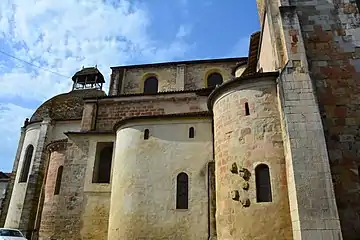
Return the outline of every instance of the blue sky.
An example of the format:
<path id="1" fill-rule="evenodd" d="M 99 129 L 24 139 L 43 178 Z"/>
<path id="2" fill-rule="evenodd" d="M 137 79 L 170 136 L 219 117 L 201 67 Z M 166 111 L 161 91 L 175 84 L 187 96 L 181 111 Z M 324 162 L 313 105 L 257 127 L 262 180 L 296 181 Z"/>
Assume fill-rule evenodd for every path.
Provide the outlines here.
<path id="1" fill-rule="evenodd" d="M 181 60 L 247 56 L 249 36 L 260 29 L 255 0 L 171 0 L 64 0 L 60 1 L 40 0 L 0 0 L 0 51 L 7 53 L 36 65 L 70 77 L 83 66 L 98 66 L 108 80 L 111 66 L 133 64 Z M 29 65 L 0 53 L 0 136 L 0 171 L 11 171 L 20 134 L 20 129 L 25 118 L 30 116 L 40 104 L 52 96 L 70 90 L 71 80 Z"/>

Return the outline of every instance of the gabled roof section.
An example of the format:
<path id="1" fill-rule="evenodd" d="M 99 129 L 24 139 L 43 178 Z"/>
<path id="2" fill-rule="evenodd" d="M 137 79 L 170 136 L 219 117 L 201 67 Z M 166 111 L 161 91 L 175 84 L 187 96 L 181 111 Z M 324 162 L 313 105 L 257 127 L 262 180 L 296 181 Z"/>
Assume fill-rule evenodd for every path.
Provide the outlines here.
<path id="1" fill-rule="evenodd" d="M 249 52 L 248 59 L 248 65 L 242 75 L 244 76 L 256 73 L 257 71 L 257 67 L 258 55 L 260 43 L 261 32 L 259 31 L 254 33 L 253 33 L 250 38 Z"/>

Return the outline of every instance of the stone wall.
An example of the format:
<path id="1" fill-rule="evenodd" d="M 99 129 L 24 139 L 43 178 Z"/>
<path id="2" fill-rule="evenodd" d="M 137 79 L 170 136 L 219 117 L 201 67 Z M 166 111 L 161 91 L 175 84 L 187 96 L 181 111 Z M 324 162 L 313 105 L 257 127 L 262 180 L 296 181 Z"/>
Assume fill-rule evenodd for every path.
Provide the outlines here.
<path id="1" fill-rule="evenodd" d="M 211 119 L 201 118 L 168 120 L 133 122 L 121 127 L 117 132 L 116 149 L 113 172 L 113 180 L 111 202 L 109 233 L 108 240 L 121 239 L 125 240 L 142 239 L 160 239 L 209 240 L 208 225 L 209 208 L 208 203 L 208 188 L 207 163 L 212 160 L 212 144 Z M 189 209 L 176 209 L 176 184 L 177 174 L 184 172 L 189 176 Z M 195 138 L 189 138 L 189 127 L 195 127 Z M 150 139 L 144 140 L 144 129 L 149 129 Z"/>
<path id="2" fill-rule="evenodd" d="M 179 113 L 194 112 L 207 111 L 206 102 L 207 96 L 198 96 L 194 93 L 190 93 L 188 94 L 170 94 L 162 96 L 149 96 L 127 97 L 112 99 L 104 99 L 99 102 L 96 123 L 96 130 L 111 130 L 115 123 L 126 117 L 143 116 L 147 116 L 165 114 Z"/>
<path id="3" fill-rule="evenodd" d="M 204 88 L 206 87 L 206 80 L 208 75 L 216 71 L 222 74 L 224 81 L 229 81 L 232 77 L 232 70 L 240 60 L 239 59 L 227 60 L 229 61 L 222 60 L 206 61 L 208 60 L 182 63 L 164 64 L 141 65 L 134 67 L 113 68 L 110 89 L 110 95 L 128 94 L 137 93 L 143 93 L 144 83 L 147 77 L 153 76 L 157 77 L 159 82 L 158 88 L 158 92 L 189 90 Z"/>
<path id="4" fill-rule="evenodd" d="M 187 90 L 194 89 L 198 89 L 207 87 L 207 79 L 208 75 L 214 72 L 217 72 L 221 74 L 224 82 L 228 81 L 233 77 L 231 73 L 232 73 L 233 68 L 237 65 L 236 61 L 231 63 L 217 63 L 195 64 L 190 64 L 186 66 L 185 78 L 185 82 L 184 89 Z"/>
<path id="5" fill-rule="evenodd" d="M 336 199 L 342 231 L 344 239 L 357 239 L 360 234 L 360 185 L 358 168 L 360 164 L 359 158 L 360 148 L 360 127 L 359 86 L 358 82 L 360 66 L 360 32 L 359 13 L 355 1 L 347 1 L 343 0 L 335 1 L 320 0 L 316 1 L 298 0 L 290 2 L 296 7 L 296 12 L 301 26 L 301 30 L 294 28 L 294 22 L 291 17 L 285 20 L 289 26 L 283 34 L 290 36 L 292 40 L 290 49 L 291 54 L 303 54 L 301 39 L 302 36 L 313 85 L 315 88 L 325 135 Z M 305 66 L 301 62 L 298 67 Z"/>
<path id="6" fill-rule="evenodd" d="M 107 239 L 108 231 L 109 214 L 110 206 L 110 202 L 111 188 L 112 178 L 110 178 L 110 183 L 94 183 L 92 182 L 98 142 L 115 142 L 115 136 L 110 134 L 111 135 L 92 135 L 88 137 L 89 141 L 89 147 L 88 158 L 85 177 L 84 182 L 84 209 L 81 217 L 82 221 L 82 226 L 81 233 L 82 239 L 96 240 L 100 240 Z"/>
<path id="7" fill-rule="evenodd" d="M 53 239 L 52 238 L 56 239 L 59 231 L 61 231 L 61 219 L 59 218 L 60 212 L 64 210 L 60 208 L 60 201 L 62 197 L 62 189 L 65 187 L 63 183 L 61 183 L 60 188 L 60 192 L 56 195 L 54 194 L 57 176 L 59 167 L 64 165 L 66 155 L 66 151 L 67 141 L 57 141 L 49 145 L 49 149 L 50 153 L 47 174 L 45 182 L 44 191 L 44 202 L 43 202 L 41 218 L 39 233 L 39 240 Z"/>
<path id="8" fill-rule="evenodd" d="M 79 240 L 83 239 L 81 233 L 83 223 L 81 217 L 84 210 L 84 185 L 86 168 L 88 159 L 89 145 L 89 138 L 83 135 L 80 136 L 74 135 L 69 136 L 69 137 L 64 164 L 61 192 L 59 200 L 58 210 L 58 221 L 56 227 L 57 236 L 56 237 L 57 240 L 66 240 L 68 239 Z"/>
<path id="9" fill-rule="evenodd" d="M 293 239 L 288 198 L 284 152 L 281 133 L 280 118 L 277 106 L 277 91 L 274 77 L 266 79 L 255 79 L 250 82 L 236 83 L 226 88 L 219 88 L 213 98 L 215 159 L 216 167 L 216 209 L 217 239 L 221 240 L 240 239 L 261 239 L 265 240 L 272 239 Z M 272 196 L 272 202 L 257 202 L 256 194 L 255 167 L 262 163 L 267 165 L 270 170 L 270 176 Z M 241 177 L 241 168 L 245 168 L 248 177 Z M 246 115 L 245 106 L 248 102 L 250 115 Z"/>
<path id="10" fill-rule="evenodd" d="M 123 84 L 123 93 L 127 94 L 128 93 L 139 93 L 143 92 L 144 82 L 148 76 L 156 76 L 158 80 L 159 85 L 158 86 L 158 91 L 169 91 L 176 90 L 176 77 L 177 69 L 176 64 L 172 66 L 164 67 L 149 67 L 141 68 L 127 69 Z"/>

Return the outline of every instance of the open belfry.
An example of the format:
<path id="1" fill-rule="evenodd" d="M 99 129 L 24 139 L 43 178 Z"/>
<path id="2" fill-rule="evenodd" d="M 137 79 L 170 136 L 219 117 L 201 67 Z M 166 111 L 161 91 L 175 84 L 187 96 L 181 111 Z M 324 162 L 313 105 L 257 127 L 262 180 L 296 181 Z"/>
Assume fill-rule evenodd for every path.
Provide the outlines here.
<path id="1" fill-rule="evenodd" d="M 23 125 L 13 169 L 1 210 L 0 226 L 21 229 L 29 239 L 54 240 L 136 240 L 140 239 L 219 240 L 360 240 L 360 15 L 356 0 L 257 0 L 261 30 L 250 36 L 248 57 L 158 63 L 112 67 L 108 93 L 102 89 L 106 79 L 96 67 L 83 67 L 72 77 L 73 87 L 70 92 L 55 96 L 42 104 Z"/>

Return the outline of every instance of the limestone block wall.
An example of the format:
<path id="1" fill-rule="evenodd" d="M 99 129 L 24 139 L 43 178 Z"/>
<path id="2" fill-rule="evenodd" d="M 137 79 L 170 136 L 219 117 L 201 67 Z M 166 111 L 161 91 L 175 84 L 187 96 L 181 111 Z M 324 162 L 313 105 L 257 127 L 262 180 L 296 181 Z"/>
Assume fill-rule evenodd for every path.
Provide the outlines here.
<path id="1" fill-rule="evenodd" d="M 356 1 L 329 1 L 323 0 L 313 1 L 297 0 L 291 2 L 296 8 L 297 16 L 301 25 L 301 30 L 294 31 L 294 26 L 286 26 L 285 34 L 290 35 L 293 40 L 292 54 L 300 54 L 303 50 L 300 43 L 300 35 L 303 39 L 306 55 L 310 69 L 310 73 L 316 92 L 326 139 L 329 160 L 342 232 L 344 239 L 357 239 L 360 234 L 360 190 L 359 171 L 360 161 L 359 157 L 360 149 L 360 130 L 359 126 L 360 120 L 359 94 L 360 60 L 360 34 L 359 11 Z"/>
<path id="2" fill-rule="evenodd" d="M 143 93 L 144 83 L 147 77 L 154 76 L 158 79 L 158 91 L 161 92 L 171 91 L 190 90 L 204 88 L 206 87 L 206 80 L 209 75 L 214 72 L 220 73 L 223 77 L 224 82 L 232 78 L 232 71 L 238 62 L 245 61 L 244 59 L 221 59 L 219 60 L 205 60 L 181 62 L 167 64 L 155 64 L 113 68 L 109 95 L 113 95 L 139 93 Z"/>
<path id="3" fill-rule="evenodd" d="M 61 140 L 52 143 L 49 147 L 49 160 L 47 174 L 45 182 L 44 191 L 44 199 L 41 217 L 39 232 L 39 239 L 51 239 L 57 237 L 58 233 L 62 231 L 61 219 L 59 217 L 60 212 L 64 210 L 60 208 L 60 202 L 63 197 L 62 190 L 64 187 L 62 180 L 61 179 L 60 189 L 59 193 L 55 195 L 55 189 L 58 173 L 59 167 L 63 167 L 66 155 L 66 149 L 67 141 Z"/>
<path id="4" fill-rule="evenodd" d="M 96 154 L 96 148 L 98 142 L 115 142 L 115 135 L 93 135 L 89 137 L 89 146 L 88 159 L 86 169 L 84 185 L 84 199 L 82 217 L 81 215 L 82 222 L 82 226 L 81 233 L 82 239 L 96 240 L 100 240 L 107 239 L 110 205 L 111 185 L 112 181 L 110 177 L 110 183 L 93 183 L 92 181 L 94 169 Z"/>
<path id="5" fill-rule="evenodd" d="M 123 83 L 123 89 L 122 93 L 139 93 L 143 92 L 144 82 L 148 76 L 156 76 L 158 80 L 158 91 L 169 91 L 176 90 L 176 79 L 177 69 L 176 65 L 172 65 L 165 67 L 149 67 L 141 68 L 127 69 Z"/>
<path id="6" fill-rule="evenodd" d="M 186 66 L 185 86 L 184 87 L 185 90 L 205 88 L 207 85 L 207 79 L 208 75 L 214 72 L 217 72 L 221 74 L 224 82 L 229 81 L 233 76 L 231 75 L 232 71 L 232 69 L 236 66 L 237 62 L 230 62 L 228 63 L 216 63 L 194 64 L 190 64 Z"/>
<path id="7" fill-rule="evenodd" d="M 71 135 L 69 137 L 66 152 L 66 156 L 64 160 L 64 167 L 62 179 L 62 186 L 60 191 L 60 195 L 58 209 L 58 226 L 61 226 L 61 231 L 57 231 L 56 238 L 61 240 L 70 239 L 78 240 L 83 239 L 81 234 L 82 226 L 82 215 L 84 211 L 84 185 L 86 169 L 88 159 L 89 145 L 89 138 L 85 135 Z"/>
<path id="8" fill-rule="evenodd" d="M 23 146 L 21 151 L 20 158 L 13 187 L 12 195 L 11 198 L 4 226 L 12 228 L 19 228 L 20 221 L 24 203 L 25 195 L 27 190 L 27 186 L 28 182 L 23 182 L 19 183 L 21 172 L 24 162 L 26 149 L 31 143 L 34 147 L 35 150 L 37 146 L 40 130 L 40 124 L 33 124 L 27 128 L 25 132 L 25 138 L 24 136 Z M 32 159 L 32 164 L 31 162 L 29 173 L 31 173 L 34 159 L 35 155 L 35 152 L 33 152 Z"/>
<path id="9" fill-rule="evenodd" d="M 137 96 L 109 99 L 104 99 L 99 101 L 96 122 L 96 130 L 111 130 L 116 122 L 126 117 L 132 117 L 137 116 L 167 114 L 179 113 L 194 112 L 207 111 L 206 103 L 207 97 L 205 96 L 198 96 L 194 93 L 182 94 L 168 94 L 161 96 Z"/>
<path id="10" fill-rule="evenodd" d="M 214 120 L 214 133 L 216 176 L 216 212 L 217 236 L 219 240 L 242 239 L 292 239 L 292 233 L 287 188 L 285 162 L 281 131 L 279 112 L 277 106 L 277 95 L 275 79 L 272 77 L 248 80 L 239 79 L 230 86 L 221 88 L 212 96 Z M 256 193 L 255 168 L 260 164 L 265 164 L 269 167 L 272 198 L 272 202 L 257 202 Z M 241 168 L 247 173 L 248 177 L 241 177 Z M 249 106 L 248 116 L 245 104 Z M 248 183 L 248 189 L 246 189 L 246 183 Z"/>
<path id="11" fill-rule="evenodd" d="M 109 231 L 108 239 L 121 239 L 125 240 L 140 239 L 174 239 L 193 240 L 208 239 L 208 191 L 207 164 L 212 158 L 212 143 L 211 120 L 201 118 L 189 119 L 176 119 L 172 120 L 132 122 L 122 126 L 117 130 L 112 185 L 110 214 Z M 184 171 L 189 177 L 188 209 L 176 209 L 176 183 L 177 175 Z M 188 133 L 190 126 L 195 128 L 195 137 L 190 139 Z M 149 139 L 144 140 L 144 129 L 149 129 Z"/>

